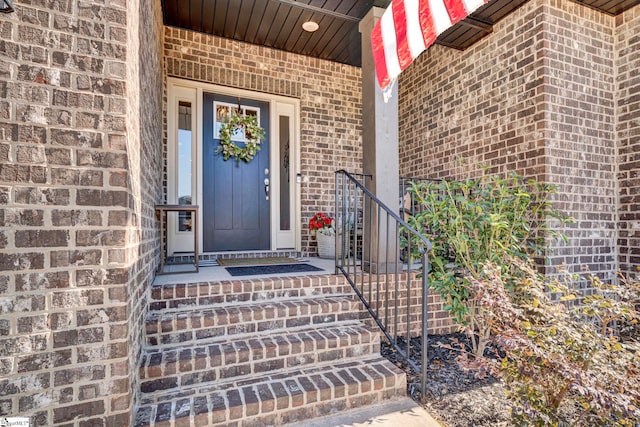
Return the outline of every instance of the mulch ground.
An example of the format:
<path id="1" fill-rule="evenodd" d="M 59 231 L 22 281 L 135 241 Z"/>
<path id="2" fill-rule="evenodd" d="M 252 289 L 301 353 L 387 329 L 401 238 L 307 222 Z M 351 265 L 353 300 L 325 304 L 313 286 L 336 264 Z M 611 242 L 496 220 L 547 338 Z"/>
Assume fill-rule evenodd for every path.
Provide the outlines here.
<path id="1" fill-rule="evenodd" d="M 478 379 L 473 372 L 468 372 L 459 367 L 457 360 L 460 351 L 444 348 L 440 344 L 455 346 L 454 341 L 463 342 L 468 341 L 463 334 L 451 334 L 447 335 L 429 335 L 429 358 L 427 388 L 425 395 L 421 397 L 420 388 L 420 378 L 414 370 L 404 362 L 392 348 L 384 342 L 382 346 L 382 355 L 407 372 L 408 392 L 414 400 L 420 402 L 434 418 L 447 427 L 477 427 L 482 426 L 503 427 L 510 426 L 509 406 L 500 382 L 492 377 Z M 411 345 L 420 349 L 420 338 L 414 338 Z M 420 359 L 420 354 L 416 353 L 411 356 L 417 363 Z"/>

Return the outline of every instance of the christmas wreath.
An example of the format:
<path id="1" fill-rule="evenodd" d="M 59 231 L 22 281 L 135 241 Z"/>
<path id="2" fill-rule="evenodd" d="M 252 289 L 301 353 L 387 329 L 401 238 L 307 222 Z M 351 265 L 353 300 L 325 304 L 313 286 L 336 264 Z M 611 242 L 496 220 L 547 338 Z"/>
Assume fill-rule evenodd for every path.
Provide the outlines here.
<path id="1" fill-rule="evenodd" d="M 265 135 L 265 130 L 258 125 L 256 116 L 252 115 L 232 114 L 222 125 L 219 131 L 220 144 L 217 151 L 218 153 L 222 154 L 225 161 L 231 158 L 235 158 L 238 162 L 243 161 L 248 163 L 252 160 L 260 149 L 260 145 L 264 139 Z M 242 130 L 245 137 L 245 144 L 241 147 L 232 141 L 232 137 L 237 130 Z"/>

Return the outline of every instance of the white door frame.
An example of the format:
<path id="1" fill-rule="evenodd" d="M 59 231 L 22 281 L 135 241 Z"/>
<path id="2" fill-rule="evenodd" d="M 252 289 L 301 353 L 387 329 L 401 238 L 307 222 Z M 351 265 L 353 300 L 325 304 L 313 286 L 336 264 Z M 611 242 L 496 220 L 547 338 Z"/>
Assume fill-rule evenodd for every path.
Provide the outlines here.
<path id="1" fill-rule="evenodd" d="M 203 188 L 202 178 L 203 116 L 203 92 L 257 100 L 269 103 L 270 125 L 270 216 L 271 220 L 270 245 L 272 250 L 283 249 L 301 250 L 301 203 L 300 186 L 297 182 L 297 177 L 300 171 L 300 103 L 297 99 L 251 91 L 169 77 L 167 81 L 168 100 L 167 117 L 168 154 L 167 159 L 167 204 L 177 204 L 174 193 L 170 193 L 168 189 L 175 185 L 176 168 L 175 157 L 169 155 L 176 147 L 177 136 L 175 106 L 170 105 L 177 102 L 176 95 L 185 89 L 189 92 L 195 92 L 195 102 L 193 112 L 195 119 L 195 145 L 192 174 L 195 179 L 195 190 L 192 204 L 202 206 Z M 280 230 L 280 207 L 279 190 L 280 186 L 279 163 L 279 115 L 287 115 L 290 119 L 290 160 L 291 230 L 284 232 Z M 170 243 L 168 254 L 181 249 L 183 245 L 175 246 Z M 203 238 L 202 227 L 199 228 L 199 245 L 203 248 Z M 201 207 L 198 214 L 198 223 L 203 224 L 203 213 Z M 191 248 L 193 240 L 191 236 Z"/>
<path id="2" fill-rule="evenodd" d="M 182 101 L 191 103 L 191 151 L 192 163 L 196 160 L 197 138 L 197 91 L 193 88 L 174 86 L 168 95 L 167 116 L 171 118 L 167 123 L 167 134 L 168 138 L 167 157 L 167 204 L 178 204 L 178 180 L 177 173 L 178 153 L 178 103 Z M 192 252 L 194 243 L 193 231 L 178 231 L 178 212 L 168 212 L 166 228 L 167 232 L 167 254 L 171 255 L 177 252 Z M 197 186 L 196 174 L 192 167 L 191 176 L 191 190 L 192 204 L 197 204 L 196 190 Z"/>

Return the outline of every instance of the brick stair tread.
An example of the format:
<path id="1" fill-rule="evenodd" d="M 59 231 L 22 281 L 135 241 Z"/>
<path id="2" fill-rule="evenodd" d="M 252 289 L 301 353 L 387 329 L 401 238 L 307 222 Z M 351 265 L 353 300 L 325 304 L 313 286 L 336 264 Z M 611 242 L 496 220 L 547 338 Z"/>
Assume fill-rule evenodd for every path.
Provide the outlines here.
<path id="1" fill-rule="evenodd" d="M 350 293 L 351 289 L 344 277 L 332 275 L 320 275 L 316 276 L 268 278 L 260 279 L 186 283 L 155 285 L 151 287 L 150 311 L 205 306 L 216 304 L 235 304 L 251 301 L 270 300 L 284 298 L 291 298 Z"/>
<path id="2" fill-rule="evenodd" d="M 358 301 L 351 295 L 338 295 L 279 301 L 268 301 L 253 303 L 247 303 L 241 306 L 214 306 L 184 309 L 174 311 L 150 312 L 146 321 L 147 344 L 152 345 L 192 342 L 217 336 L 241 334 L 253 334 L 259 332 L 272 332 L 277 329 L 302 327 L 307 325 L 328 323 L 359 318 Z"/>
<path id="3" fill-rule="evenodd" d="M 403 396 L 406 392 L 406 378 L 403 372 L 378 354 L 366 357 L 325 364 L 266 373 L 260 376 L 224 382 L 207 382 L 188 388 L 142 396 L 140 405 L 136 412 L 135 427 L 172 425 L 179 426 L 229 425 L 244 426 L 257 426 L 280 425 L 320 416 L 355 407 L 361 407 L 395 396 Z"/>
<path id="4" fill-rule="evenodd" d="M 159 347 L 148 349 L 142 358 L 139 370 L 141 381 L 141 391 L 145 393 L 193 385 L 198 382 L 209 380 L 223 380 L 261 373 L 270 370 L 284 369 L 324 362 L 332 360 L 337 361 L 379 352 L 380 343 L 378 331 L 357 321 L 340 322 L 330 329 L 323 325 L 304 328 L 272 335 L 261 335 L 210 340 L 185 347 Z"/>

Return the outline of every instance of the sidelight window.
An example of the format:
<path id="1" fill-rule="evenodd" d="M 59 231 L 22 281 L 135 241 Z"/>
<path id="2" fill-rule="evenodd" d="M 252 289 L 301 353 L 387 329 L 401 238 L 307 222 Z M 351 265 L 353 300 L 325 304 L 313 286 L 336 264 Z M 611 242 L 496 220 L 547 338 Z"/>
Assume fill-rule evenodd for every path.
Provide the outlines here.
<path id="1" fill-rule="evenodd" d="M 177 169 L 177 200 L 179 205 L 192 205 L 192 163 L 193 159 L 192 144 L 193 135 L 192 122 L 192 107 L 190 102 L 180 101 L 178 107 L 178 126 Z M 178 222 L 178 231 L 189 232 L 192 230 L 192 213 L 180 212 Z"/>

